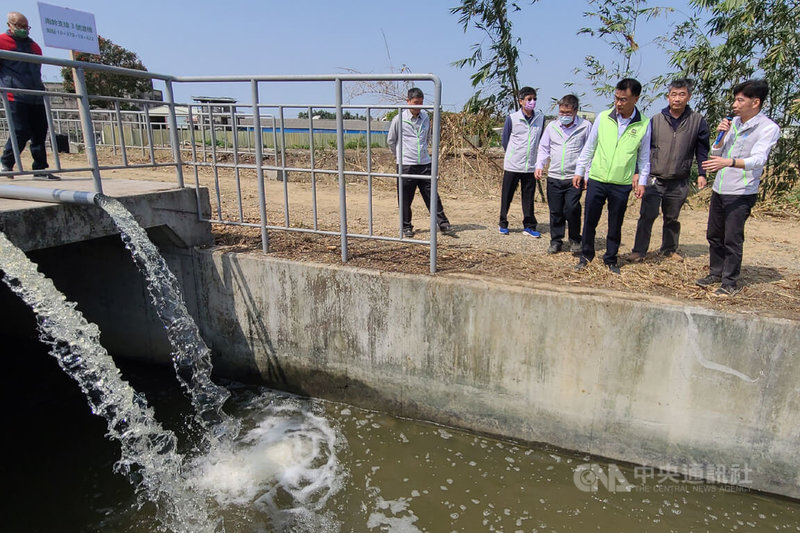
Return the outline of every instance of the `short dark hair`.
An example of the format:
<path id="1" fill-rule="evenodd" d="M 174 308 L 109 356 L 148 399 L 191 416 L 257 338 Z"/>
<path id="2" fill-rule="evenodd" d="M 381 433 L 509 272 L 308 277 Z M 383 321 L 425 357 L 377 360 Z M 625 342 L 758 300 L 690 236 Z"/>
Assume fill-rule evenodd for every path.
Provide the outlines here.
<path id="1" fill-rule="evenodd" d="M 631 78 L 625 78 L 618 82 L 615 88 L 621 91 L 630 90 L 631 94 L 636 97 L 640 96 L 642 87 L 640 82 L 638 80 Z"/>
<path id="2" fill-rule="evenodd" d="M 668 91 L 675 89 L 681 89 L 685 88 L 689 94 L 693 94 L 694 85 L 694 81 L 688 78 L 679 78 L 672 81 L 668 87 Z"/>
<path id="3" fill-rule="evenodd" d="M 424 100 L 424 94 L 422 90 L 416 87 L 413 87 L 408 90 L 407 96 L 407 100 L 411 100 L 417 98 L 423 98 Z"/>
<path id="4" fill-rule="evenodd" d="M 577 96 L 573 94 L 568 94 L 564 96 L 557 102 L 558 106 L 566 106 L 571 108 L 574 110 L 579 110 L 579 100 Z"/>
<path id="5" fill-rule="evenodd" d="M 733 92 L 734 96 L 741 94 L 749 98 L 758 98 L 760 101 L 760 107 L 762 107 L 769 93 L 769 88 L 767 82 L 763 79 L 753 79 L 740 83 L 733 88 Z"/>
<path id="6" fill-rule="evenodd" d="M 529 95 L 533 95 L 535 99 L 537 97 L 537 93 L 535 89 L 531 87 L 527 86 L 521 88 L 518 92 L 518 99 L 522 100 L 523 99 Z"/>

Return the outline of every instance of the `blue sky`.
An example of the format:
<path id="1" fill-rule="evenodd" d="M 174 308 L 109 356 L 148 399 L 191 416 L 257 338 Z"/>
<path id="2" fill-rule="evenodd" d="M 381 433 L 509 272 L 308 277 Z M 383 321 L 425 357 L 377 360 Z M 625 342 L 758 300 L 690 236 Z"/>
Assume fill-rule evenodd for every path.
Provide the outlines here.
<path id="1" fill-rule="evenodd" d="M 99 34 L 137 53 L 149 71 L 178 75 L 316 74 L 340 73 L 352 68 L 365 73 L 385 73 L 406 65 L 414 72 L 438 74 L 442 81 L 444 110 L 459 110 L 474 91 L 469 82 L 470 71 L 457 69 L 450 63 L 469 54 L 470 47 L 482 36 L 475 31 L 464 32 L 448 9 L 458 3 L 454 0 L 404 0 L 400 2 L 353 0 L 338 2 L 315 0 L 254 2 L 242 0 L 222 2 L 172 0 L 123 2 L 94 0 L 50 1 L 46 3 L 94 13 Z M 514 32 L 522 38 L 520 82 L 538 88 L 540 105 L 548 109 L 551 99 L 573 91 L 584 94 L 583 108 L 598 111 L 606 107 L 610 100 L 594 96 L 588 83 L 572 72 L 588 52 L 610 58 L 610 50 L 596 38 L 575 35 L 580 28 L 592 23 L 583 18 L 584 0 L 542 0 L 532 5 L 520 0 L 523 11 L 513 15 Z M 262 101 L 290 103 L 333 103 L 333 86 L 285 84 L 262 88 Z M 666 57 L 654 44 L 647 44 L 665 27 L 660 24 L 645 28 L 636 36 L 642 47 L 640 81 L 667 70 Z M 226 86 L 177 86 L 176 98 L 187 102 L 192 95 L 209 94 L 235 97 L 249 102 L 249 88 Z M 41 44 L 42 38 L 37 2 L 28 0 L 15 2 L 12 8 L 26 14 L 32 27 L 31 36 Z M 68 51 L 43 46 L 45 56 L 67 58 Z M 687 14 L 686 0 L 674 0 L 665 2 Z M 46 81 L 60 81 L 57 69 L 44 70 Z M 567 81 L 576 83 L 573 89 L 564 88 Z"/>

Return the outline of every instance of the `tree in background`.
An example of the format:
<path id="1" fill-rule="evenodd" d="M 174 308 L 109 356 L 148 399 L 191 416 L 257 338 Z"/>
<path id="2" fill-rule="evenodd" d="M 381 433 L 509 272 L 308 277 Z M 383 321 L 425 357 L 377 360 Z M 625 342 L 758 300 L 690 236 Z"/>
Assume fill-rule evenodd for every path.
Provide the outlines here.
<path id="1" fill-rule="evenodd" d="M 84 73 L 89 95 L 98 95 L 120 97 L 140 97 L 145 94 L 153 91 L 152 80 L 88 70 Z M 100 54 L 76 53 L 76 60 L 137 70 L 147 71 L 137 54 L 98 35 Z M 72 68 L 63 67 L 61 71 L 64 87 L 67 92 L 75 92 Z M 94 100 L 92 106 L 102 108 L 114 108 L 113 102 L 102 100 Z"/>
<path id="2" fill-rule="evenodd" d="M 575 68 L 575 73 L 584 74 L 594 88 L 594 92 L 599 96 L 613 96 L 615 84 L 623 78 L 638 77 L 641 59 L 636 57 L 641 48 L 636 39 L 637 26 L 656 18 L 666 12 L 671 12 L 673 8 L 655 7 L 648 7 L 646 0 L 588 0 L 590 10 L 583 13 L 583 17 L 597 20 L 596 27 L 585 27 L 579 30 L 578 35 L 586 34 L 599 39 L 611 48 L 616 56 L 607 64 L 593 55 L 586 55 L 583 67 Z M 651 92 L 642 94 L 643 105 L 647 105 L 660 95 Z M 662 76 L 642 83 L 654 87 L 664 86 Z M 574 85 L 568 82 L 567 86 Z"/>
<path id="3" fill-rule="evenodd" d="M 794 0 L 692 0 L 692 5 L 699 10 L 697 14 L 711 17 L 706 24 L 707 34 L 697 24 L 697 17 L 678 28 L 674 39 L 678 44 L 671 57 L 671 62 L 682 75 L 694 78 L 697 84 L 694 101 L 695 107 L 706 114 L 710 126 L 714 129 L 719 120 L 729 112 L 732 100 L 731 88 L 738 83 L 754 77 L 763 77 L 771 89 L 763 110 L 782 128 L 781 138 L 771 154 L 772 170 L 762 186 L 762 196 L 772 193 L 783 194 L 793 190 L 798 184 L 800 157 L 800 58 L 800 3 Z"/>
<path id="4" fill-rule="evenodd" d="M 463 110 L 476 112 L 487 107 L 491 108 L 499 116 L 507 110 L 516 109 L 518 103 L 517 96 L 519 89 L 518 75 L 519 47 L 521 40 L 512 34 L 512 25 L 508 17 L 508 7 L 517 12 L 521 10 L 517 3 L 504 0 L 462 0 L 461 5 L 450 10 L 451 14 L 459 15 L 459 23 L 466 32 L 471 25 L 485 34 L 490 39 L 486 49 L 481 41 L 473 45 L 471 55 L 452 64 L 459 68 L 472 67 L 477 69 L 470 78 L 473 87 L 487 89 L 489 94 L 485 96 L 479 88 L 466 104 Z"/>
<path id="5" fill-rule="evenodd" d="M 406 103 L 408 90 L 412 87 L 412 82 L 405 80 L 364 80 L 362 81 L 350 82 L 345 86 L 348 98 L 348 101 L 363 95 L 373 95 L 378 97 L 382 103 L 388 102 L 394 104 L 402 104 Z M 393 65 L 388 40 L 382 29 L 381 34 L 383 39 L 390 73 L 408 73 L 412 72 L 411 68 L 404 63 L 397 71 Z M 346 73 L 361 74 L 361 72 L 352 68 L 345 68 Z M 376 112 L 386 114 L 381 110 Z"/>

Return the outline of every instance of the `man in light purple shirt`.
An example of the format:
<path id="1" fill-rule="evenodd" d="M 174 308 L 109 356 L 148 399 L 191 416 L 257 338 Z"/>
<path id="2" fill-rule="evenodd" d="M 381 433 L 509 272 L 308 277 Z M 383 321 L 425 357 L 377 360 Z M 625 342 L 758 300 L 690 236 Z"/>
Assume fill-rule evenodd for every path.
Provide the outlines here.
<path id="1" fill-rule="evenodd" d="M 575 95 L 567 94 L 559 102 L 559 116 L 545 127 L 539 145 L 534 174 L 537 180 L 541 180 L 544 174 L 544 166 L 549 163 L 547 175 L 547 198 L 550 214 L 550 235 L 551 241 L 547 253 L 554 254 L 562 250 L 565 230 L 568 226 L 570 249 L 572 253 L 581 254 L 581 200 L 582 189 L 573 187 L 572 180 L 577 162 L 592 126 L 590 122 L 577 116 L 579 101 Z"/>

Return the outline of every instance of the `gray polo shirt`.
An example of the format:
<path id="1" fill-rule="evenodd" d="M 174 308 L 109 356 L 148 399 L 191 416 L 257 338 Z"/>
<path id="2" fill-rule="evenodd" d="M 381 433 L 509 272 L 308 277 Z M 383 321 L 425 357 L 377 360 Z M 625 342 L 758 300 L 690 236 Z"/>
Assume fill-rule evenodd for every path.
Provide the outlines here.
<path id="1" fill-rule="evenodd" d="M 399 115 L 395 116 L 391 122 L 387 138 L 387 143 L 395 155 L 396 160 L 400 162 L 402 145 L 402 165 L 417 165 L 432 163 L 428 148 L 431 133 L 430 128 L 430 120 L 427 113 L 422 109 L 415 118 L 407 108 Z M 402 134 L 399 126 L 402 120 Z"/>

